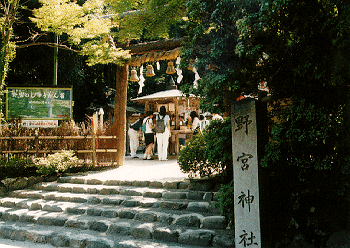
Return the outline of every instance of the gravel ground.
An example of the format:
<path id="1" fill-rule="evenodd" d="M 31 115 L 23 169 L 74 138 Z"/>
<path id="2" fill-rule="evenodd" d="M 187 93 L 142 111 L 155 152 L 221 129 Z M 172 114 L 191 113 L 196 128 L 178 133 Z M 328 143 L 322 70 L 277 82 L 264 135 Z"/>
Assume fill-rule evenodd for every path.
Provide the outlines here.
<path id="1" fill-rule="evenodd" d="M 8 239 L 0 239 L 0 248 L 53 248 L 55 247 L 49 244 L 43 244 L 35 243 L 27 241 L 15 241 Z"/>
<path id="2" fill-rule="evenodd" d="M 108 180 L 118 180 L 131 181 L 146 180 L 164 182 L 181 181 L 188 178 L 187 174 L 182 172 L 177 162 L 176 158 L 169 157 L 168 161 L 159 161 L 155 155 L 155 160 L 143 160 L 141 154 L 138 154 L 139 158 L 132 158 L 128 155 L 125 159 L 124 165 L 118 168 L 101 172 L 97 172 L 89 174 L 84 177 L 92 179 L 98 179 L 103 181 Z"/>

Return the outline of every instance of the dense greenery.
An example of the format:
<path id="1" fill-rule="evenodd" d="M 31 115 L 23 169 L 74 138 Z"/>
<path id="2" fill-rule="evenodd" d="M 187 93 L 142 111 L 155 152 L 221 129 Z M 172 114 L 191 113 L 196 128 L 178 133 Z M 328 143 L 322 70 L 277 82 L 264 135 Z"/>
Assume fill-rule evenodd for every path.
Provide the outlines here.
<path id="1" fill-rule="evenodd" d="M 242 56 L 236 51 L 239 46 L 240 33 L 238 32 L 237 23 L 248 14 L 257 12 L 260 7 L 258 1 L 251 0 L 247 1 L 217 0 L 218 1 L 204 0 L 192 0 L 187 2 L 187 16 L 188 20 L 184 25 L 188 38 L 183 54 L 185 67 L 192 59 L 197 61 L 193 64 L 198 71 L 201 77 L 197 87 L 190 84 L 182 88 L 194 93 L 203 96 L 201 103 L 201 107 L 205 110 L 230 113 L 230 103 L 242 94 L 257 93 L 257 84 L 249 83 L 251 74 L 250 67 L 254 67 L 258 59 L 256 53 L 249 56 Z"/>
<path id="2" fill-rule="evenodd" d="M 14 178 L 36 176 L 51 176 L 61 174 L 67 172 L 76 172 L 89 170 L 93 169 L 86 166 L 78 165 L 76 160 L 78 160 L 73 151 L 63 151 L 54 154 L 50 154 L 47 158 L 42 158 L 34 159 L 16 155 L 12 155 L 9 157 L 2 157 L 0 160 L 0 180 L 7 178 Z"/>
<path id="3" fill-rule="evenodd" d="M 189 42 L 184 53 L 187 60 L 197 59 L 195 65 L 202 74 L 197 88 L 188 85 L 189 91 L 206 97 L 202 106 L 207 109 L 220 109 L 229 114 L 229 104 L 241 94 L 256 94 L 259 83 L 266 82 L 272 95 L 269 105 L 270 121 L 269 129 L 270 141 L 267 145 L 261 169 L 262 218 L 264 222 L 264 237 L 270 236 L 271 240 L 283 236 L 283 232 L 289 232 L 290 238 L 297 233 L 303 234 L 308 241 L 322 246 L 323 234 L 327 235 L 341 227 L 344 219 L 334 218 L 335 213 L 343 213 L 342 209 L 348 209 L 343 195 L 349 193 L 349 116 L 350 96 L 348 86 L 350 67 L 347 58 L 350 53 L 349 45 L 350 7 L 348 2 L 336 0 L 287 0 L 233 1 L 221 0 L 214 1 L 204 0 L 188 1 L 188 22 L 186 26 L 189 38 Z M 326 207 L 322 207 L 322 194 L 332 197 L 332 202 Z"/>
<path id="4" fill-rule="evenodd" d="M 212 121 L 201 134 L 200 132 L 194 135 L 189 143 L 180 152 L 178 160 L 181 170 L 189 173 L 190 177 L 197 178 L 202 178 L 211 177 L 217 175 L 222 175 L 222 182 L 230 182 L 232 178 L 232 147 L 231 122 L 230 118 L 225 118 L 225 121 Z"/>
<path id="5" fill-rule="evenodd" d="M 108 0 L 109 5 L 101 9 L 94 9 L 95 13 L 115 14 L 116 43 L 120 45 L 132 39 L 138 39 L 142 41 L 170 37 L 171 32 L 187 36 L 187 42 L 184 47 L 182 57 L 183 68 L 187 67 L 191 59 L 196 61 L 194 65 L 201 77 L 196 86 L 192 84 L 193 80 L 186 81 L 183 90 L 202 96 L 202 108 L 211 111 L 217 110 L 229 115 L 231 103 L 242 94 L 257 94 L 259 82 L 267 82 L 272 97 L 268 107 L 271 115 L 269 126 L 270 138 L 263 161 L 261 187 L 262 191 L 262 219 L 278 226 L 280 230 L 262 228 L 277 236 L 283 231 L 289 231 L 294 234 L 300 231 L 312 241 L 322 242 L 321 234 L 327 235 L 338 228 L 340 220 L 337 225 L 319 216 L 332 216 L 331 211 L 341 213 L 338 207 L 348 208 L 343 203 L 342 195 L 349 193 L 350 143 L 350 91 L 347 83 L 350 78 L 349 48 L 350 2 L 335 0 L 184 0 L 121 1 Z M 193 175 L 206 176 L 222 172 L 230 164 L 230 133 L 225 126 L 194 137 L 190 144 L 182 150 L 179 162 L 184 171 L 192 171 Z M 88 43 L 84 39 L 80 45 L 88 44 L 95 48 L 90 50 L 97 56 L 90 63 L 100 63 L 104 57 L 106 62 L 110 62 L 111 57 L 107 57 L 109 49 L 103 41 L 103 32 Z M 105 76 L 97 77 L 105 68 L 95 68 L 87 82 L 96 82 L 97 87 L 89 87 L 89 91 L 93 91 L 103 82 L 107 85 Z M 74 41 L 72 47 L 77 49 L 79 38 L 72 31 L 75 26 L 61 36 L 62 41 Z M 319 210 L 321 192 L 333 197 L 328 209 Z M 87 74 L 85 66 L 74 66 L 75 70 L 71 78 L 75 82 L 75 74 Z M 87 1 L 77 1 L 74 7 L 79 9 Z M 85 77 L 78 77 L 80 85 L 85 85 Z M 292 232 L 289 224 L 292 219 L 296 230 Z M 14 57 L 0 58 L 5 64 Z M 61 35 L 61 29 L 53 28 L 51 31 Z M 2 48 L 8 48 L 11 43 L 7 42 Z M 130 89 L 136 90 L 137 85 L 130 85 Z M 266 209 L 274 209 L 272 216 Z M 6 36 L 2 35 L 2 43 Z M 32 75 L 38 74 L 33 70 Z"/>
<path id="6" fill-rule="evenodd" d="M 37 167 L 37 172 L 43 175 L 50 175 L 56 173 L 62 173 L 76 166 L 79 159 L 75 156 L 74 151 L 63 151 L 58 153 L 52 154 L 50 154 L 46 157 L 37 159 L 35 162 L 35 166 Z"/>
<path id="7" fill-rule="evenodd" d="M 214 204 L 221 210 L 221 214 L 227 219 L 230 228 L 234 228 L 234 198 L 232 197 L 234 194 L 234 187 L 233 182 L 232 180 L 230 184 L 222 185 L 217 194 L 218 200 L 219 201 Z"/>

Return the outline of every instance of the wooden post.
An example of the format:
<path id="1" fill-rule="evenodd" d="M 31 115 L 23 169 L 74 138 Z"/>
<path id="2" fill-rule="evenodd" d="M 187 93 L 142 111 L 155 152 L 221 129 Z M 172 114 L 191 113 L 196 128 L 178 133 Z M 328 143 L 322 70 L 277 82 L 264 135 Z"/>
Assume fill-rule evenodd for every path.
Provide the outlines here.
<path id="1" fill-rule="evenodd" d="M 96 135 L 95 130 L 93 130 L 92 145 L 92 163 L 94 167 L 96 164 Z"/>
<path id="2" fill-rule="evenodd" d="M 116 137 L 116 150 L 117 148 L 116 157 L 116 161 L 118 166 L 124 165 L 124 160 L 126 148 L 126 112 L 127 96 L 128 74 L 128 65 L 126 64 L 123 66 L 117 66 L 116 73 L 116 88 L 115 97 L 114 118 L 113 133 Z"/>
<path id="3" fill-rule="evenodd" d="M 34 145 L 36 153 L 36 157 L 38 157 L 39 153 L 39 138 L 38 140 L 39 133 L 37 128 L 35 131 L 35 134 Z"/>

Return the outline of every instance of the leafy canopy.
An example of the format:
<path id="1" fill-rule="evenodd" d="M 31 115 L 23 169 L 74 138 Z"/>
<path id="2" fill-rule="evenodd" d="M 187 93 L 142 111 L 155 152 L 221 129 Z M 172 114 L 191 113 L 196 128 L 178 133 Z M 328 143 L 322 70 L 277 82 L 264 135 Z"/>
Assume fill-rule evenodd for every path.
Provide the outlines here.
<path id="1" fill-rule="evenodd" d="M 127 51 L 120 49 L 116 49 L 113 44 L 108 44 L 107 36 L 110 34 L 111 30 L 115 25 L 109 17 L 102 0 L 87 0 L 81 5 L 74 1 L 66 0 L 40 0 L 42 7 L 33 11 L 34 17 L 30 19 L 43 31 L 52 32 L 59 36 L 63 36 L 64 35 L 68 37 L 64 42 L 68 42 L 69 44 L 82 47 L 81 53 L 84 55 L 89 55 L 88 63 L 91 65 L 101 63 L 105 64 L 112 63 L 121 64 L 123 60 L 130 57 Z"/>

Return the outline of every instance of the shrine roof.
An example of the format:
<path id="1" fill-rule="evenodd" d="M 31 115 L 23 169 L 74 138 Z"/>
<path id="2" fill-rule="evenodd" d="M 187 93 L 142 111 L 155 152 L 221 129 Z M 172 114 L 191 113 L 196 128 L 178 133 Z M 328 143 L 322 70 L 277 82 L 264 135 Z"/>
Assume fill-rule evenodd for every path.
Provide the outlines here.
<path id="1" fill-rule="evenodd" d="M 186 95 L 184 94 L 179 90 L 175 89 L 170 89 L 172 90 L 169 90 L 158 92 L 148 95 L 132 99 L 130 100 L 137 102 L 151 101 L 164 100 L 171 100 L 177 98 L 186 98 Z M 196 97 L 194 95 L 190 95 L 191 99 L 192 98 Z"/>

